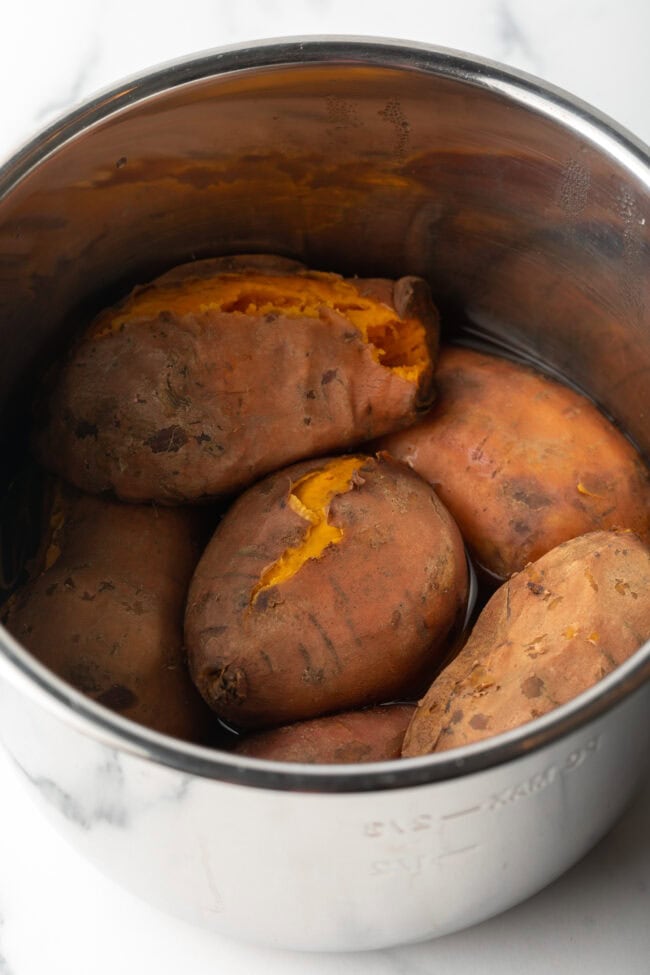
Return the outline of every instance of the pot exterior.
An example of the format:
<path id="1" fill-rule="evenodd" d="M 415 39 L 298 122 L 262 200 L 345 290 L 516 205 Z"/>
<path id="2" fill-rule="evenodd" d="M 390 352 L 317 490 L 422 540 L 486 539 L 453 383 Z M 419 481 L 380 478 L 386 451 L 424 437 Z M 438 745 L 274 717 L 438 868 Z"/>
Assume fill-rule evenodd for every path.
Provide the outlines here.
<path id="1" fill-rule="evenodd" d="M 312 950 L 372 949 L 436 937 L 474 924 L 510 907 L 544 887 L 580 858 L 618 818 L 647 769 L 649 690 L 647 684 L 606 715 L 564 739 L 507 764 L 466 777 L 411 788 L 334 795 L 253 788 L 190 775 L 106 745 L 44 709 L 7 681 L 0 683 L 0 735 L 31 792 L 59 830 L 105 873 L 149 902 L 190 921 L 242 939 L 278 947 Z"/>

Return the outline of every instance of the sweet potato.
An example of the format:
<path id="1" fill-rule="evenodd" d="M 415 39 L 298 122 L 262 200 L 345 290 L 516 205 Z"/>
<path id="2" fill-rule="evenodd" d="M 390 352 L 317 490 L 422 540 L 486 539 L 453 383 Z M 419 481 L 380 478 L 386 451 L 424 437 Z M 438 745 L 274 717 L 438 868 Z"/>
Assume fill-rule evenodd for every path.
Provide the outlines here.
<path id="1" fill-rule="evenodd" d="M 189 665 L 195 682 L 208 703 L 224 720 L 242 728 L 270 727 L 339 711 L 407 697 L 414 685 L 431 678 L 467 601 L 467 567 L 463 545 L 457 528 L 429 485 L 405 466 L 383 458 L 345 456 L 306 462 L 280 471 L 251 488 L 227 512 L 198 565 L 190 587 L 185 628 Z"/>
<path id="2" fill-rule="evenodd" d="M 187 671 L 182 642 L 183 611 L 188 584 L 200 554 L 201 528 L 196 510 L 126 505 L 84 495 L 61 484 L 54 487 L 45 536 L 29 582 L 10 599 L 3 612 L 5 625 L 14 636 L 46 666 L 92 699 L 131 719 L 159 731 L 182 738 L 198 740 L 210 714 L 192 684 Z"/>
<path id="3" fill-rule="evenodd" d="M 430 482 L 455 519 L 477 565 L 501 581 L 563 541 L 594 530 L 618 528 L 633 530 L 646 540 L 650 540 L 650 491 L 648 471 L 631 444 L 589 400 L 567 387 L 527 367 L 471 350 L 451 347 L 442 350 L 436 378 L 439 397 L 430 414 L 416 426 L 381 440 L 380 446 L 415 469 Z"/>
<path id="4" fill-rule="evenodd" d="M 414 711 L 414 704 L 391 704 L 309 720 L 246 736 L 232 749 L 236 754 L 270 760 L 314 764 L 375 762 L 399 758 L 404 734 Z"/>
<path id="5" fill-rule="evenodd" d="M 439 321 L 425 281 L 409 276 L 396 281 L 353 279 L 307 270 L 295 262 L 273 257 L 242 257 L 207 260 L 181 266 L 134 292 L 119 305 L 100 314 L 77 343 L 59 375 L 35 436 L 35 450 L 44 465 L 88 492 L 112 491 L 123 500 L 174 503 L 230 493 L 293 461 L 342 449 L 410 423 L 431 403 Z"/>
<path id="6" fill-rule="evenodd" d="M 464 746 L 519 726 L 574 698 L 611 672 L 650 638 L 650 551 L 633 532 L 593 532 L 561 544 L 503 584 L 487 603 L 462 651 L 436 679 L 419 705 L 404 739 L 403 756 L 413 756 Z"/>

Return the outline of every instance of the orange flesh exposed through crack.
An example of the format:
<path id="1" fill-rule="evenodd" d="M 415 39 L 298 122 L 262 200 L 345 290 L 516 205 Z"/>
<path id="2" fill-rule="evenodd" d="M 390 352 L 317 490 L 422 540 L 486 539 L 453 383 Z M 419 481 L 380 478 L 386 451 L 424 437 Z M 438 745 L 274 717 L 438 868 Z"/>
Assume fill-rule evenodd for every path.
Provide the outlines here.
<path id="1" fill-rule="evenodd" d="M 249 273 L 218 274 L 210 278 L 196 278 L 144 288 L 126 300 L 117 313 L 110 309 L 96 320 L 91 335 L 96 339 L 115 333 L 127 322 L 135 318 L 154 318 L 164 311 L 180 316 L 214 311 L 259 316 L 274 314 L 290 317 L 319 317 L 321 309 L 328 308 L 341 314 L 357 329 L 369 347 L 375 360 L 405 380 L 417 383 L 430 362 L 425 329 L 417 318 L 401 318 L 393 308 L 377 299 L 361 295 L 352 284 L 333 275 L 316 273 L 284 275 L 253 274 Z"/>
<path id="2" fill-rule="evenodd" d="M 329 507 L 333 498 L 352 489 L 354 476 L 368 459 L 363 457 L 343 457 L 332 461 L 323 468 L 309 473 L 293 484 L 288 500 L 289 506 L 310 524 L 299 545 L 287 549 L 276 562 L 265 569 L 251 594 L 251 604 L 261 591 L 280 584 L 294 576 L 308 559 L 319 559 L 328 546 L 339 543 L 343 536 L 343 530 L 328 521 Z"/>

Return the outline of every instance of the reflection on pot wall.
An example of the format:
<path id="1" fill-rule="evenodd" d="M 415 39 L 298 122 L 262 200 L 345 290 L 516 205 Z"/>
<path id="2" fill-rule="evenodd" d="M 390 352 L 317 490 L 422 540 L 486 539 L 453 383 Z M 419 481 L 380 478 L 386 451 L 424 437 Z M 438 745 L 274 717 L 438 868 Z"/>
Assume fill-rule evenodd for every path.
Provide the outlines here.
<path id="1" fill-rule="evenodd" d="M 0 203 L 0 310 L 9 332 L 23 336 L 1 364 L 0 388 L 7 390 L 67 317 L 70 328 L 99 303 L 177 262 L 213 254 L 265 251 L 299 257 L 312 266 L 363 274 L 421 274 L 429 278 L 435 293 L 449 309 L 447 329 L 460 309 L 482 328 L 569 376 L 611 412 L 644 449 L 648 448 L 642 396 L 650 360 L 650 341 L 642 325 L 648 302 L 648 204 L 630 176 L 574 133 L 495 94 L 457 81 L 374 66 L 284 66 L 210 79 L 160 94 L 100 122 L 58 149 Z"/>

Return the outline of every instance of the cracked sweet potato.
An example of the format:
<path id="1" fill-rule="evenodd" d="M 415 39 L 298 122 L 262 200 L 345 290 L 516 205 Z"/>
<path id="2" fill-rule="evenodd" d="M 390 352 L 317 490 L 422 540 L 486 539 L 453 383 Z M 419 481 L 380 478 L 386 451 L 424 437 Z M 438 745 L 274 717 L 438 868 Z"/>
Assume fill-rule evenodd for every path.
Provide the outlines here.
<path id="1" fill-rule="evenodd" d="M 72 350 L 45 405 L 34 440 L 37 455 L 46 467 L 90 493 L 112 491 L 122 500 L 174 503 L 231 493 L 296 460 L 343 449 L 411 423 L 431 403 L 439 321 L 425 281 L 409 276 L 396 281 L 349 278 L 306 270 L 295 261 L 261 256 L 204 260 L 173 269 L 98 316 Z"/>
<path id="2" fill-rule="evenodd" d="M 403 736 L 415 709 L 413 704 L 391 704 L 313 719 L 246 736 L 232 749 L 236 754 L 269 760 L 313 764 L 375 762 L 400 758 Z"/>
<path id="3" fill-rule="evenodd" d="M 450 347 L 442 350 L 436 377 L 438 399 L 429 415 L 413 427 L 382 439 L 379 446 L 415 469 L 430 482 L 455 519 L 477 565 L 501 581 L 565 540 L 599 529 L 632 529 L 646 541 L 650 540 L 650 489 L 647 469 L 632 445 L 586 397 L 527 367 L 468 349 Z"/>
<path id="4" fill-rule="evenodd" d="M 164 733 L 191 740 L 199 740 L 210 713 L 190 681 L 184 656 L 182 637 L 183 612 L 189 580 L 199 558 L 203 531 L 196 510 L 128 505 L 84 495 L 60 483 L 53 488 L 46 532 L 29 581 L 2 608 L 6 628 L 41 662 L 79 690 L 121 715 Z"/>
<path id="5" fill-rule="evenodd" d="M 650 636 L 650 551 L 633 532 L 593 532 L 561 544 L 503 584 L 487 603 L 462 651 L 440 674 L 418 706 L 404 740 L 403 756 L 414 756 L 464 746 L 514 728 L 548 712 L 585 691 L 630 657 Z"/>
<path id="6" fill-rule="evenodd" d="M 190 586 L 185 627 L 190 672 L 207 703 L 225 720 L 241 728 L 271 727 L 339 711 L 407 697 L 414 686 L 425 687 L 440 663 L 457 622 L 463 616 L 467 597 L 467 565 L 460 533 L 430 486 L 405 466 L 381 457 L 344 456 L 301 463 L 272 475 L 243 494 L 225 516 L 200 561 Z"/>

